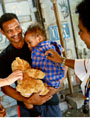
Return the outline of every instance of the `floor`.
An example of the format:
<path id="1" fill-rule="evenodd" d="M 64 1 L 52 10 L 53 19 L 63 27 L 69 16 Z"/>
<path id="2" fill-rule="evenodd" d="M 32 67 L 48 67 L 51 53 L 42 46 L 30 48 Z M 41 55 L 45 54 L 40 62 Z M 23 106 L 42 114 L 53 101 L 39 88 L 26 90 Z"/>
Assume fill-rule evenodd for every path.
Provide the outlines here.
<path id="1" fill-rule="evenodd" d="M 88 114 L 84 114 L 82 108 L 77 110 L 75 109 L 70 109 L 67 111 L 63 113 L 63 117 L 89 117 L 90 115 Z"/>

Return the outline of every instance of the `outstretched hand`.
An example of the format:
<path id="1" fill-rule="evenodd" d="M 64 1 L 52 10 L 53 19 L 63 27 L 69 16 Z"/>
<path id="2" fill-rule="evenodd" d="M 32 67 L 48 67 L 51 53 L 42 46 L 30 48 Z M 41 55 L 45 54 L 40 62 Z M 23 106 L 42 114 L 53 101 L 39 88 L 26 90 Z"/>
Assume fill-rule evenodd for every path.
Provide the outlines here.
<path id="1" fill-rule="evenodd" d="M 57 63 L 62 63 L 62 58 L 54 49 L 50 49 L 46 51 L 45 54 L 49 60 L 50 60 Z"/>
<path id="2" fill-rule="evenodd" d="M 6 85 L 9 85 L 13 83 L 17 80 L 19 79 L 22 80 L 23 76 L 23 75 L 22 71 L 18 70 L 9 75 L 6 79 Z"/>

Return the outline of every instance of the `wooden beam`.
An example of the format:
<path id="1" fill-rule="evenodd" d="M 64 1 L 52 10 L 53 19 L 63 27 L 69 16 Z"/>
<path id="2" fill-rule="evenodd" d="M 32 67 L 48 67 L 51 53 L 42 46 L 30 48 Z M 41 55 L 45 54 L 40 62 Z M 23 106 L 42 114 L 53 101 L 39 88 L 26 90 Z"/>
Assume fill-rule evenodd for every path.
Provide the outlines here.
<path id="1" fill-rule="evenodd" d="M 63 52 L 63 56 L 67 58 L 66 49 L 64 43 L 63 36 L 61 23 L 60 18 L 60 16 L 57 4 L 57 0 L 51 0 L 51 1 L 53 4 L 54 11 L 56 19 L 56 21 L 58 29 L 60 40 L 60 42 L 65 51 Z M 70 77 L 69 70 L 67 73 L 68 82 L 71 95 L 73 94 L 73 87 Z"/>

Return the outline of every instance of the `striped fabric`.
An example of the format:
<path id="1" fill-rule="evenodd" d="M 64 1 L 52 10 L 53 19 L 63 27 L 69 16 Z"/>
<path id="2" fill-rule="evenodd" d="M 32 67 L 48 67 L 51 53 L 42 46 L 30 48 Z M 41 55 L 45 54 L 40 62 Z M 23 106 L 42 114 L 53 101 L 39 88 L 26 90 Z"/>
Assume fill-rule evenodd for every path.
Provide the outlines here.
<path id="1" fill-rule="evenodd" d="M 57 52 L 61 55 L 62 50 L 63 52 L 63 48 L 55 42 L 48 41 L 44 41 L 44 42 L 39 43 L 37 47 L 33 48 L 32 47 L 32 52 L 31 56 L 32 60 L 32 68 L 34 68 L 42 70 L 45 74 L 45 78 L 42 80 L 45 82 L 50 86 L 55 87 L 53 88 L 58 88 L 60 85 L 60 81 L 64 76 L 64 70 L 62 66 L 60 65 L 62 64 L 55 63 L 51 61 L 46 57 L 45 52 L 49 49 L 53 49 L 57 51 L 59 51 Z"/>

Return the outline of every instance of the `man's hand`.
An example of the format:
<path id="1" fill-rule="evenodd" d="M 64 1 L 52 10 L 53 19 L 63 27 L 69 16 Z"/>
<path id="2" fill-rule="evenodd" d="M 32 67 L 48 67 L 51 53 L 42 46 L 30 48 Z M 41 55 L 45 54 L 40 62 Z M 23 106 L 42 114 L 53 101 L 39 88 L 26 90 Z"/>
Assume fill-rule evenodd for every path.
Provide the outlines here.
<path id="1" fill-rule="evenodd" d="M 45 103 L 52 98 L 53 95 L 60 91 L 60 88 L 58 88 L 48 87 L 49 91 L 50 92 L 46 94 L 48 95 L 42 96 L 40 96 L 39 93 L 36 93 L 31 96 L 28 98 L 23 97 L 23 101 L 26 107 L 29 109 L 33 108 L 33 105 L 41 105 Z M 32 105 L 32 106 L 31 107 L 31 105 Z"/>
<path id="2" fill-rule="evenodd" d="M 24 104 L 25 105 L 27 109 L 33 109 L 34 105 L 26 103 L 25 101 Z"/>
<path id="3" fill-rule="evenodd" d="M 48 94 L 44 96 L 40 96 L 38 93 L 36 93 L 34 94 L 28 98 L 23 97 L 23 101 L 25 105 L 28 109 L 31 109 L 31 105 L 42 105 L 43 104 L 52 98 L 53 97 Z"/>
<path id="4" fill-rule="evenodd" d="M 48 87 L 49 91 L 49 93 L 48 94 L 52 96 L 58 92 L 59 92 L 60 88 L 58 88 Z"/>
<path id="5" fill-rule="evenodd" d="M 50 90 L 48 94 L 44 96 L 41 96 L 37 93 L 34 94 L 28 98 L 25 98 L 24 96 L 23 101 L 24 103 L 27 108 L 29 109 L 34 108 L 30 105 L 32 104 L 33 105 L 42 105 L 43 104 L 52 98 L 52 96 L 60 90 L 60 88 L 56 89 L 58 88 L 48 87 L 49 91 Z"/>
<path id="6" fill-rule="evenodd" d="M 45 56 L 46 54 L 48 59 L 57 63 L 62 63 L 63 60 L 61 56 L 53 49 L 49 49 L 49 50 L 45 52 Z"/>

